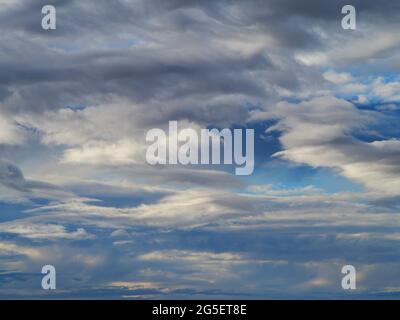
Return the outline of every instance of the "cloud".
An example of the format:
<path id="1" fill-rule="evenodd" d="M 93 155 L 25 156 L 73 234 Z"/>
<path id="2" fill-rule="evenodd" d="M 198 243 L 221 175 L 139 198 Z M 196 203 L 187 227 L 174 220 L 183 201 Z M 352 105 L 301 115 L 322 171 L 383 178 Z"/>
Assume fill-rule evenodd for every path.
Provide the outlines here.
<path id="1" fill-rule="evenodd" d="M 115 143 L 108 144 L 106 143 L 85 144 L 82 148 L 72 148 L 65 151 L 61 161 L 65 163 L 77 163 L 90 164 L 94 165 L 107 163 L 109 165 L 125 165 L 134 164 L 140 161 L 142 153 L 139 152 L 138 145 L 131 141 L 125 140 Z"/>
<path id="2" fill-rule="evenodd" d="M 128 225 L 132 227 L 136 225 L 148 226 L 173 227 L 193 227 L 220 221 L 226 218 L 246 214 L 254 215 L 261 213 L 254 210 L 256 205 L 253 203 L 253 199 L 244 196 L 236 195 L 236 199 L 232 198 L 230 193 L 215 190 L 199 189 L 189 189 L 189 190 L 178 192 L 164 197 L 157 202 L 148 204 L 141 204 L 135 207 L 122 208 L 97 205 L 97 202 L 89 203 L 80 201 L 76 201 L 53 204 L 30 210 L 30 212 L 39 212 L 46 215 L 48 222 L 52 220 L 57 221 L 81 223 L 89 226 L 112 227 L 118 229 Z"/>
<path id="3" fill-rule="evenodd" d="M 20 168 L 10 161 L 4 159 L 0 159 L 0 190 L 2 190 L 0 201 L 11 202 L 29 202 L 33 199 L 44 199 L 51 200 L 70 199 L 74 197 L 73 193 L 67 191 L 55 185 L 49 183 L 25 178 L 23 173 Z"/>
<path id="4" fill-rule="evenodd" d="M 250 192 L 258 194 L 262 194 L 274 196 L 284 196 L 310 194 L 318 194 L 323 192 L 323 190 L 310 185 L 302 188 L 286 189 L 277 189 L 272 185 L 251 185 L 246 189 Z"/>
<path id="5" fill-rule="evenodd" d="M 0 296 L 5 297 L 45 297 L 37 282 L 42 265 L 50 263 L 56 265 L 60 288 L 54 297 L 61 298 L 150 298 L 274 298 L 347 297 L 340 287 L 342 264 L 354 264 L 359 272 L 358 297 L 398 296 L 399 194 L 399 132 L 397 128 L 399 91 L 399 1 L 354 0 L 358 15 L 356 32 L 349 32 L 340 27 L 342 1 L 287 0 L 253 1 L 138 0 L 93 1 L 61 0 L 49 1 L 57 7 L 57 31 L 44 33 L 40 25 L 41 1 L 0 1 L 0 157 L 8 160 L 0 160 Z M 192 128 L 252 126 L 256 131 L 256 167 L 253 176 L 243 179 L 232 175 L 228 169 L 215 167 L 149 167 L 143 161 L 144 136 L 149 128 L 165 128 L 170 119 Z"/>
<path id="6" fill-rule="evenodd" d="M 25 138 L 24 131 L 20 128 L 17 125 L 17 124 L 10 119 L 8 119 L 0 114 L 0 145 L 4 144 L 7 145 L 19 145 L 24 143 Z"/>
<path id="7" fill-rule="evenodd" d="M 374 94 L 375 94 L 380 97 L 383 101 L 388 102 L 399 101 L 400 99 L 400 81 L 397 81 L 385 82 L 383 78 L 381 77 L 377 79 L 376 79 L 372 85 Z"/>
<path id="8" fill-rule="evenodd" d="M 270 116 L 279 119 L 278 124 L 269 128 L 267 132 L 278 130 L 282 132 L 280 139 L 283 149 L 274 155 L 296 163 L 309 165 L 313 167 L 327 167 L 336 170 L 346 177 L 362 184 L 370 190 L 378 191 L 389 194 L 397 194 L 400 177 L 398 173 L 399 141 L 395 139 L 367 142 L 361 141 L 354 136 L 357 131 L 362 130 L 372 121 L 372 114 L 360 111 L 347 101 L 331 97 L 321 97 L 296 104 L 281 102 L 272 110 Z"/>
<path id="9" fill-rule="evenodd" d="M 5 242 L 1 241 L 0 243 L 1 255 L 4 256 L 10 255 L 19 254 L 26 256 L 32 259 L 39 259 L 41 258 L 43 253 L 40 249 L 38 249 L 27 247 L 19 246 L 15 244 L 9 242 Z"/>
<path id="10" fill-rule="evenodd" d="M 73 240 L 88 239 L 92 237 L 83 228 L 79 228 L 75 231 L 68 232 L 65 227 L 60 225 L 50 224 L 36 224 L 32 223 L 28 220 L 15 220 L 10 223 L 0 223 L 0 233 L 5 233 L 18 235 L 22 237 L 35 240 L 36 239 L 50 240 L 51 239 L 69 239 Z"/>
<path id="11" fill-rule="evenodd" d="M 333 71 L 328 71 L 323 74 L 323 75 L 325 79 L 336 84 L 342 84 L 347 83 L 353 80 L 351 74 L 347 73 L 337 73 Z"/>
<path id="12" fill-rule="evenodd" d="M 24 189 L 26 185 L 26 182 L 22 172 L 19 168 L 9 161 L 2 159 L 0 161 L 0 182 L 5 185 L 12 187 L 10 188 L 20 189 Z"/>

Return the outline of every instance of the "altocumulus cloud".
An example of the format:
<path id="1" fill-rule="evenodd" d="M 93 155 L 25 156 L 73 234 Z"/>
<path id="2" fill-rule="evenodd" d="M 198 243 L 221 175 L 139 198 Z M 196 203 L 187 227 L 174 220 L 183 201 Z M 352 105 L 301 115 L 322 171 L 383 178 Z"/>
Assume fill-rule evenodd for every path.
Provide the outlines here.
<path id="1" fill-rule="evenodd" d="M 55 294 L 59 298 L 82 297 L 259 297 L 346 297 L 340 286 L 340 266 L 351 263 L 357 267 L 359 279 L 357 294 L 361 297 L 398 297 L 400 285 L 399 268 L 400 147 L 398 126 L 400 101 L 399 3 L 391 1 L 352 1 L 359 13 L 357 32 L 345 32 L 340 26 L 342 1 L 303 0 L 301 7 L 296 0 L 245 1 L 138 0 L 94 1 L 58 0 L 48 1 L 57 7 L 57 31 L 45 33 L 40 26 L 41 1 L 0 0 L 0 160 L 0 296 L 5 297 L 43 297 L 39 284 L 41 267 L 50 262 L 57 267 L 62 286 Z M 248 127 L 256 130 L 256 165 L 254 175 L 242 180 L 223 167 L 148 167 L 144 160 L 146 131 L 152 127 L 165 128 L 171 119 L 196 130 L 205 127 Z"/>

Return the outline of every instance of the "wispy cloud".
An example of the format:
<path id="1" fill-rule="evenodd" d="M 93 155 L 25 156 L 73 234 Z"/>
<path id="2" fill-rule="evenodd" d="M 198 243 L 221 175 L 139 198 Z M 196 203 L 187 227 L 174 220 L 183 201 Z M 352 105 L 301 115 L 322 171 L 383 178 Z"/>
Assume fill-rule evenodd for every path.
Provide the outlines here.
<path id="1" fill-rule="evenodd" d="M 347 297 L 340 285 L 341 265 L 354 264 L 358 271 L 358 297 L 399 297 L 398 264 L 400 188 L 400 133 L 398 126 L 400 101 L 399 58 L 399 2 L 388 1 L 354 1 L 359 14 L 357 30 L 349 32 L 340 28 L 340 1 L 316 1 L 274 0 L 262 2 L 169 0 L 109 1 L 50 0 L 57 8 L 57 30 L 45 33 L 40 26 L 41 1 L 22 1 L 0 0 L 0 267 L 0 297 L 45 297 L 39 288 L 41 266 L 53 263 L 61 279 L 56 296 L 62 298 L 249 297 L 266 298 L 315 297 L 320 298 Z M 247 127 L 255 130 L 255 171 L 251 177 L 237 177 L 225 166 L 171 166 L 151 167 L 145 163 L 145 133 L 152 128 L 165 128 L 171 119 L 196 130 L 207 127 L 228 128 Z"/>

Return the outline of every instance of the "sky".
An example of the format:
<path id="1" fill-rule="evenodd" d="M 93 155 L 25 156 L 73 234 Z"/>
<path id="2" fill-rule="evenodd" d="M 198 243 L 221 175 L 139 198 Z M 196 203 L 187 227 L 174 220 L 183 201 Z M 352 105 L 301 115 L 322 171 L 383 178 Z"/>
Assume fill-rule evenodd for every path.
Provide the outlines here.
<path id="1" fill-rule="evenodd" d="M 46 1 L 0 0 L 0 298 L 37 299 L 217 299 L 346 299 L 351 298 L 400 299 L 400 49 L 400 1 L 350 0 L 357 12 L 357 30 L 343 30 L 341 8 L 350 1 L 332 0 L 204 1 L 188 0 L 50 0 Z M 246 128 L 255 130 L 255 169 L 251 176 L 237 176 L 230 166 L 151 166 L 145 162 L 147 130 L 168 127 L 168 121 L 178 121 L 181 128 Z M 57 9 L 57 30 L 42 30 L 41 9 L 47 3 Z M 357 270 L 357 290 L 343 291 L 341 267 L 352 264 Z M 45 291 L 41 286 L 43 265 L 53 265 L 57 272 L 57 290 Z"/>

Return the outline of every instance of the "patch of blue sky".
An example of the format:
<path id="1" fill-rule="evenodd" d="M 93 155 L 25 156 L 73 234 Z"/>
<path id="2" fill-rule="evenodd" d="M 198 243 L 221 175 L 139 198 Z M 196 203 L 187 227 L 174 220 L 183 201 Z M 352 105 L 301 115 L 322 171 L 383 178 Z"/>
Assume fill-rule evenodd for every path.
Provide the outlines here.
<path id="1" fill-rule="evenodd" d="M 261 185 L 269 185 L 276 186 L 276 189 L 299 189 L 311 186 L 322 190 L 327 193 L 348 192 L 360 192 L 363 190 L 362 186 L 348 179 L 331 169 L 327 168 L 315 168 L 304 165 L 294 165 L 288 162 L 281 160 L 277 160 L 265 166 L 257 169 L 255 174 L 253 176 L 244 178 L 244 181 L 250 184 Z"/>
<path id="2" fill-rule="evenodd" d="M 10 203 L 0 202 L 0 223 L 3 222 L 12 221 L 18 219 L 24 218 L 30 216 L 30 214 L 26 213 L 26 210 L 32 209 L 36 206 L 32 203 Z"/>
<path id="3" fill-rule="evenodd" d="M 255 167 L 257 167 L 269 159 L 270 159 L 273 154 L 281 150 L 281 147 L 278 139 L 280 135 L 280 133 L 276 131 L 266 134 L 265 131 L 270 127 L 275 124 L 276 124 L 276 120 L 266 120 L 268 121 L 253 122 L 245 127 L 237 124 L 232 126 L 228 129 L 254 129 L 254 140 L 255 162 Z M 220 130 L 223 129 L 210 125 L 206 128 L 211 129 L 215 128 Z M 245 150 L 245 139 L 243 139 L 243 145 L 242 149 Z M 220 153 L 223 154 L 223 152 Z"/>

